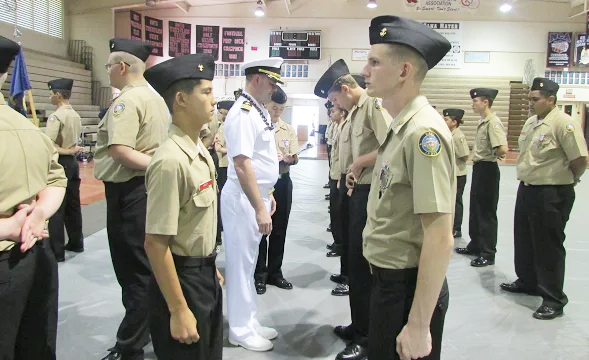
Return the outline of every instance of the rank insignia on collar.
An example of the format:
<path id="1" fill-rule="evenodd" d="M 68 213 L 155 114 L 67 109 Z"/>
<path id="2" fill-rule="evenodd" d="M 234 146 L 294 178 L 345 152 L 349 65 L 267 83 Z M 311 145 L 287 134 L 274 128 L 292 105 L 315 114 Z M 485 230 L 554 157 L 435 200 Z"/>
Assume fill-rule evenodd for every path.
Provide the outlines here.
<path id="1" fill-rule="evenodd" d="M 247 112 L 249 112 L 251 110 L 252 106 L 250 102 L 248 101 L 244 101 L 242 104 L 241 109 Z"/>
<path id="2" fill-rule="evenodd" d="M 375 102 L 375 108 L 379 110 L 382 110 L 382 99 L 378 98 L 377 98 Z"/>
<path id="3" fill-rule="evenodd" d="M 420 136 L 418 144 L 418 148 L 422 155 L 429 157 L 434 157 L 440 154 L 442 150 L 442 146 L 441 141 L 437 133 L 433 131 L 426 131 Z"/>

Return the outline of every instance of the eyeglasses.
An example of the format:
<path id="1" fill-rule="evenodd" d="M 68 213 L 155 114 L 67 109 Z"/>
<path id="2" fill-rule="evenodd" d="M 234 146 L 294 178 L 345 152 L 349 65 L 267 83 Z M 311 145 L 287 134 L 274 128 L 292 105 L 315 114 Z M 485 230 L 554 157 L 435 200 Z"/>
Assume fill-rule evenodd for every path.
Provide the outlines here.
<path id="1" fill-rule="evenodd" d="M 105 68 L 108 72 L 110 70 L 112 66 L 119 64 L 121 63 L 107 63 L 106 65 L 105 63 Z M 125 62 L 122 62 L 129 67 L 131 66 L 131 65 Z"/>

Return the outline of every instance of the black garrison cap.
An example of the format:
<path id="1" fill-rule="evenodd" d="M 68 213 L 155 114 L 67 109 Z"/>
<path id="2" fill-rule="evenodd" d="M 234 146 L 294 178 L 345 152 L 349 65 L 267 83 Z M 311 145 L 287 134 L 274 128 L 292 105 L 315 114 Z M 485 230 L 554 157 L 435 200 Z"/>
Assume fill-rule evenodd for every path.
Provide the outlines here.
<path id="1" fill-rule="evenodd" d="M 135 56 L 145 62 L 148 58 L 152 52 L 153 46 L 145 42 L 126 38 L 114 38 L 110 40 L 110 52 L 125 52 Z"/>
<path id="2" fill-rule="evenodd" d="M 20 50 L 20 46 L 15 42 L 7 38 L 0 36 L 0 73 L 6 73 L 10 65 Z"/>
<path id="3" fill-rule="evenodd" d="M 453 117 L 460 119 L 464 116 L 465 111 L 461 109 L 450 108 L 448 109 L 444 109 L 443 112 L 443 116 L 446 117 L 446 116 Z"/>
<path id="4" fill-rule="evenodd" d="M 277 86 L 277 90 L 273 93 L 271 100 L 272 101 L 276 103 L 281 105 L 286 103 L 287 101 L 287 96 L 283 89 L 281 87 Z"/>
<path id="5" fill-rule="evenodd" d="M 350 74 L 349 69 L 344 60 L 339 59 L 324 73 L 317 83 L 314 90 L 314 94 L 319 97 L 323 98 L 327 98 L 329 89 L 332 87 L 336 80 L 345 75 Z"/>
<path id="6" fill-rule="evenodd" d="M 73 87 L 73 82 L 75 82 L 71 79 L 63 78 L 59 79 L 52 80 L 48 82 L 48 86 L 49 90 L 67 90 L 71 91 Z"/>
<path id="7" fill-rule="evenodd" d="M 359 75 L 353 75 L 353 77 L 361 88 L 366 89 L 366 87 L 365 78 L 363 76 Z"/>
<path id="8" fill-rule="evenodd" d="M 224 100 L 217 103 L 217 108 L 220 109 L 230 110 L 230 109 L 233 105 L 236 102 L 232 100 Z"/>
<path id="9" fill-rule="evenodd" d="M 556 94 L 557 93 L 559 89 L 559 85 L 555 82 L 546 78 L 538 77 L 533 80 L 533 82 L 532 86 L 530 90 L 532 91 L 537 90 L 541 90 L 550 92 L 554 94 Z"/>
<path id="10" fill-rule="evenodd" d="M 494 100 L 498 93 L 498 90 L 489 88 L 477 88 L 470 90 L 470 95 L 472 99 L 482 96 L 487 96 Z"/>
<path id="11" fill-rule="evenodd" d="M 157 92 L 163 96 L 166 90 L 176 81 L 187 79 L 195 79 L 213 80 L 215 68 L 214 60 L 211 55 L 199 53 L 200 54 L 190 54 L 177 57 L 167 60 L 152 67 L 145 71 L 144 77 Z"/>
<path id="12" fill-rule="evenodd" d="M 427 64 L 429 69 L 433 68 L 448 52 L 452 47 L 449 41 L 436 31 L 421 23 L 407 18 L 402 17 L 385 15 L 373 18 L 369 30 L 370 44 L 388 43 L 393 44 L 401 44 L 412 48 L 423 57 Z"/>

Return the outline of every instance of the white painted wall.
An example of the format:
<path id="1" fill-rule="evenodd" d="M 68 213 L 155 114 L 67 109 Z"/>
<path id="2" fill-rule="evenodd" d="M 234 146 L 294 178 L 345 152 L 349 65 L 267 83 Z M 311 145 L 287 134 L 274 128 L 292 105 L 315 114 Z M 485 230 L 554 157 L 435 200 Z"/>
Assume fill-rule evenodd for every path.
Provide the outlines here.
<path id="1" fill-rule="evenodd" d="M 23 48 L 37 51 L 61 57 L 67 57 L 67 51 L 68 41 L 65 39 L 61 39 L 23 28 L 18 28 L 21 30 L 22 34 L 19 40 Z M 0 22 L 0 35 L 13 40 L 14 26 L 11 24 Z M 63 31 L 67 34 L 67 29 Z"/>

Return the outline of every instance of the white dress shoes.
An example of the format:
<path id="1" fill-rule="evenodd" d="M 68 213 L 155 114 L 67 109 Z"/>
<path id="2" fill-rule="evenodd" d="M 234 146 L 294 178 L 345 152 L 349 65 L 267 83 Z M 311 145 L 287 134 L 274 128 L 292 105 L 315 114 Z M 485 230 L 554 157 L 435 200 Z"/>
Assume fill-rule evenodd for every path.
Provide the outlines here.
<path id="1" fill-rule="evenodd" d="M 264 327 L 260 325 L 254 327 L 255 330 L 259 335 L 265 339 L 269 340 L 273 340 L 274 339 L 278 336 L 278 332 L 274 329 L 269 327 Z"/>
<path id="2" fill-rule="evenodd" d="M 262 352 L 272 350 L 273 346 L 272 342 L 265 338 L 260 335 L 249 336 L 247 339 L 241 341 L 235 340 L 230 337 L 229 336 L 228 340 L 230 344 L 236 346 L 240 346 L 248 350 Z"/>

